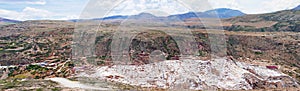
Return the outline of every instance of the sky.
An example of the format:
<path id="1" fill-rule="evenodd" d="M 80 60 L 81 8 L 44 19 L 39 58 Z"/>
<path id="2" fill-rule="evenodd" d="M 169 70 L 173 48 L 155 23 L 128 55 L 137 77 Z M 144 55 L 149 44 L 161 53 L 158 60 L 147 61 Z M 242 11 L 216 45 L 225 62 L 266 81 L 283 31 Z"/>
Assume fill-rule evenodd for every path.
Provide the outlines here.
<path id="1" fill-rule="evenodd" d="M 199 12 L 219 8 L 229 8 L 239 10 L 245 13 L 249 14 L 253 14 L 268 13 L 277 11 L 282 10 L 291 9 L 299 5 L 300 5 L 300 0 L 0 0 L 0 17 L 17 20 L 45 20 L 49 19 L 54 20 L 65 20 L 69 19 L 90 18 L 96 18 L 115 15 L 130 15 L 137 14 L 143 12 L 147 12 L 152 13 L 159 16 L 167 16 L 167 15 L 184 13 L 192 11 Z"/>

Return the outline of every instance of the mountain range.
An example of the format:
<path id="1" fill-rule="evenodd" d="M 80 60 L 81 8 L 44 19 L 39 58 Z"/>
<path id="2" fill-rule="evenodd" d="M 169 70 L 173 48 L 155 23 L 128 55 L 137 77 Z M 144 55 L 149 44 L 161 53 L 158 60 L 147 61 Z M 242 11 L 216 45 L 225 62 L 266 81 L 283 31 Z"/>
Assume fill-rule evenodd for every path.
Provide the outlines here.
<path id="1" fill-rule="evenodd" d="M 296 7 L 291 10 L 300 10 L 300 5 Z"/>
<path id="2" fill-rule="evenodd" d="M 189 12 L 181 14 L 177 14 L 166 16 L 167 17 L 156 16 L 152 14 L 144 12 L 136 15 L 120 15 L 110 16 L 102 18 L 84 19 L 78 19 L 68 20 L 74 22 L 86 20 L 108 20 L 125 19 L 141 19 L 158 20 L 163 20 L 161 21 L 168 20 L 183 20 L 191 18 L 219 18 L 223 19 L 236 18 L 234 17 L 249 15 L 237 10 L 226 8 L 217 8 L 219 9 L 215 9 L 202 12 Z M 17 23 L 21 21 L 15 20 L 13 20 L 4 18 L 0 18 L 0 23 L 4 24 L 11 23 Z M 296 10 L 300 10 L 300 5 L 296 7 L 290 10 L 292 10 L 292 11 Z M 259 15 L 267 15 L 265 14 L 256 14 Z M 273 13 L 275 13 L 282 12 L 280 11 L 276 12 Z M 288 9 L 287 11 L 289 11 Z"/>
<path id="3" fill-rule="evenodd" d="M 17 23 L 21 21 L 15 20 L 14 20 L 3 18 L 0 17 L 0 24 L 4 24 Z"/>
<path id="4" fill-rule="evenodd" d="M 164 17 L 156 16 L 152 14 L 143 12 L 137 15 L 120 15 L 110 16 L 102 18 L 96 18 L 90 20 L 107 20 L 124 19 L 143 19 L 160 20 L 183 20 L 191 18 L 224 18 L 230 18 L 238 16 L 242 16 L 246 14 L 238 10 L 229 9 L 227 8 L 220 8 L 218 9 L 210 10 L 203 12 L 189 12 L 182 14 L 168 15 L 170 16 Z M 79 21 L 83 19 L 76 19 L 74 20 L 70 20 L 73 21 Z"/>
<path id="5" fill-rule="evenodd" d="M 218 9 L 210 10 L 203 13 L 210 15 L 211 16 L 215 16 L 216 15 L 220 18 L 230 18 L 240 16 L 242 16 L 246 14 L 238 10 L 236 10 L 225 8 L 220 8 Z"/>

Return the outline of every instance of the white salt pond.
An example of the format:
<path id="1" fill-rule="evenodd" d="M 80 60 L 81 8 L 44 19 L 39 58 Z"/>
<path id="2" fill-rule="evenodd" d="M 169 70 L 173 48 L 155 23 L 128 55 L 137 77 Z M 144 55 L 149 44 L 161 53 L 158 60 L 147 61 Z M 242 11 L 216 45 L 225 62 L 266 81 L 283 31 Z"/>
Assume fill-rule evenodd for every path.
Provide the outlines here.
<path id="1" fill-rule="evenodd" d="M 70 79 L 55 77 L 57 78 L 48 78 L 45 80 L 50 80 L 56 82 L 65 87 L 72 88 L 86 89 L 93 90 L 112 90 L 108 88 L 95 87 L 86 85 L 81 83 L 77 81 L 73 81 L 69 80 Z"/>

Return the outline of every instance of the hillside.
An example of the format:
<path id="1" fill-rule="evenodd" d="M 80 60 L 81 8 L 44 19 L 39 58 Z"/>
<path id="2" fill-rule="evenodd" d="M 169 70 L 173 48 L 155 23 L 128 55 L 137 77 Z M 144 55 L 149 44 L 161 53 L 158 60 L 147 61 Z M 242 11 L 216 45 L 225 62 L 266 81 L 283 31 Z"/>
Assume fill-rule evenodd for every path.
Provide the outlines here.
<path id="1" fill-rule="evenodd" d="M 109 67 L 113 65 L 111 44 L 113 39 L 112 35 L 116 32 L 115 28 L 119 27 L 118 23 L 114 22 L 105 22 L 100 26 L 103 28 L 98 28 L 96 36 L 92 37 L 88 37 L 87 35 L 92 35 L 99 25 L 92 22 L 77 22 L 77 26 L 87 26 L 90 28 L 85 30 L 86 40 L 94 40 L 87 43 L 83 42 L 81 44 L 95 43 L 94 56 L 81 57 L 72 55 L 72 51 L 77 52 L 71 45 L 75 43 L 73 38 L 75 29 L 74 22 L 62 21 L 26 21 L 21 23 L 3 26 L 1 27 L 0 48 L 0 53 L 1 65 L 9 65 L 13 66 L 9 72 L 8 79 L 41 79 L 49 77 L 72 77 L 78 73 L 84 73 L 89 67 L 91 72 L 99 67 Z M 247 82 L 247 80 L 252 80 L 255 82 L 244 83 L 246 88 L 241 87 L 233 88 L 229 85 L 224 85 L 216 83 L 209 85 L 207 81 L 211 80 L 210 78 L 200 77 L 207 80 L 199 82 L 195 89 L 198 90 L 203 86 L 209 87 L 213 85 L 218 86 L 215 88 L 230 89 L 262 89 L 266 87 L 271 88 L 278 88 L 276 87 L 262 86 L 261 87 L 255 85 L 265 81 L 268 84 L 280 84 L 271 82 L 275 79 L 282 77 L 287 80 L 281 81 L 288 87 L 298 86 L 290 77 L 299 81 L 300 66 L 299 51 L 299 34 L 291 32 L 282 33 L 276 32 L 234 32 L 226 31 L 227 38 L 227 56 L 233 56 L 227 61 L 233 61 L 227 69 L 234 69 L 243 70 L 244 73 L 236 74 L 236 71 L 229 71 L 221 75 L 227 75 L 228 79 L 225 80 L 235 79 L 233 74 L 240 76 L 237 80 L 231 80 L 233 86 L 239 84 L 237 81 Z M 172 66 L 163 64 L 173 62 L 185 63 L 177 60 L 185 57 L 179 57 L 181 52 L 177 45 L 176 41 L 169 35 L 160 31 L 175 30 L 184 30 L 188 28 L 180 27 L 172 28 L 164 26 L 159 26 L 159 23 L 153 22 L 156 26 L 143 26 L 129 22 L 132 27 L 121 28 L 122 30 L 139 29 L 146 29 L 147 31 L 138 34 L 132 39 L 130 48 L 130 62 L 127 62 L 128 65 L 136 65 L 130 67 L 137 68 L 145 66 L 149 66 L 153 63 L 161 63 L 156 65 L 167 66 Z M 187 60 L 198 61 L 200 65 L 204 61 L 213 60 L 210 55 L 211 51 L 209 35 L 218 35 L 218 33 L 208 33 L 204 30 L 190 28 L 195 38 L 196 43 L 199 47 L 197 55 Z M 201 65 L 207 67 L 197 71 L 204 71 L 209 68 L 214 69 L 218 63 L 215 61 L 210 61 L 214 66 Z M 162 86 L 172 87 L 177 85 L 169 82 L 163 82 L 166 80 L 160 79 L 160 81 L 166 84 Z M 181 38 L 191 36 L 187 34 L 180 34 L 178 35 L 173 35 Z M 279 68 L 276 70 L 271 70 L 266 67 L 271 65 Z M 186 68 L 175 67 L 177 69 L 187 70 L 187 73 L 194 71 Z M 157 57 L 155 62 L 151 58 L 153 51 Z M 270 75 L 264 71 L 281 74 L 279 75 Z M 152 85 L 151 81 L 142 81 L 148 79 L 141 79 L 141 83 L 145 82 Z M 117 65 L 110 69 L 113 70 L 123 66 Z M 132 79 L 128 77 L 124 78 L 119 77 L 120 80 Z M 134 82 L 128 83 L 138 87 L 143 84 L 134 85 Z M 120 35 L 129 34 L 131 32 L 125 32 Z M 152 75 L 152 77 L 160 77 L 160 75 Z M 113 77 L 104 75 L 108 79 Z M 155 28 L 155 31 L 150 29 L 148 28 Z M 255 68 L 259 66 L 260 71 Z M 78 53 L 85 52 L 79 50 Z M 195 77 L 191 73 L 190 77 Z M 221 81 L 222 77 L 217 78 Z M 124 83 L 122 80 L 117 82 Z M 140 25 L 144 22 L 138 22 Z M 169 75 L 175 77 L 178 75 Z M 240 65 L 245 63 L 248 65 Z M 218 70 L 215 74 L 219 74 Z M 267 80 L 262 76 L 266 76 Z M 159 55 L 164 53 L 164 56 Z M 248 73 L 252 75 L 243 74 Z M 187 43 L 185 46 L 189 46 Z M 190 66 L 191 64 L 185 64 Z M 194 78 L 190 80 L 196 80 Z"/>
<path id="2" fill-rule="evenodd" d="M 296 7 L 291 10 L 300 10 L 300 5 Z"/>
<path id="3" fill-rule="evenodd" d="M 0 17 L 0 25 L 4 25 L 17 23 L 21 21 L 14 20 L 3 18 Z"/>
<path id="4" fill-rule="evenodd" d="M 237 17 L 232 18 L 228 19 L 224 19 L 223 21 L 230 24 L 231 25 L 224 26 L 225 29 L 231 31 L 248 31 L 265 32 L 269 31 L 270 32 L 281 31 L 300 32 L 300 10 L 283 10 L 285 11 L 280 11 L 272 13 L 262 14 L 248 15 Z"/>
<path id="5" fill-rule="evenodd" d="M 6 25 L 0 27 L 0 65 L 1 72 L 0 89 L 9 90 L 19 89 L 26 90 L 31 90 L 34 84 L 25 84 L 37 82 L 37 87 L 45 87 L 45 84 L 38 84 L 45 82 L 52 85 L 46 89 L 65 88 L 59 87 L 57 83 L 49 82 L 46 78 L 53 78 L 52 81 L 57 81 L 60 85 L 68 87 L 77 87 L 65 83 L 76 83 L 86 88 L 93 87 L 113 87 L 113 89 L 130 90 L 155 88 L 164 90 L 177 89 L 176 87 L 181 87 L 185 89 L 201 90 L 210 89 L 240 90 L 263 89 L 275 89 L 299 87 L 300 75 L 300 39 L 298 31 L 294 26 L 298 26 L 299 20 L 299 11 L 295 10 L 286 10 L 267 14 L 249 15 L 239 16 L 232 18 L 222 20 L 225 29 L 230 30 L 222 32 L 226 35 L 225 39 L 219 41 L 227 43 L 224 50 L 220 48 L 216 54 L 212 55 L 212 43 L 209 37 L 214 36 L 219 36 L 220 32 L 207 32 L 204 28 L 195 18 L 195 13 L 180 14 L 167 17 L 158 17 L 148 13 L 142 13 L 137 15 L 127 16 L 115 16 L 92 20 L 79 22 L 48 20 L 42 20 L 26 21 L 14 24 Z M 120 39 L 125 35 L 133 35 L 133 38 L 126 37 L 123 39 L 131 39 L 127 50 L 119 51 L 115 54 L 117 48 L 113 47 L 114 39 Z M 239 11 L 224 9 L 218 9 L 204 13 L 200 13 L 203 17 L 214 12 L 219 12 L 220 17 L 227 17 L 228 12 L 235 16 L 235 12 L 239 15 Z M 183 40 L 181 44 L 188 49 L 184 50 L 180 49 L 178 40 L 186 38 L 194 36 L 195 41 L 191 43 L 187 40 Z M 69 78 L 78 82 L 63 80 L 61 82 L 54 77 L 60 77 Z M 223 52 L 228 54 L 215 59 L 213 56 Z M 185 51 L 189 51 L 194 50 L 195 54 L 190 54 L 180 55 Z M 204 18 L 203 20 L 214 21 L 219 19 L 211 18 Z M 180 34 L 173 34 L 171 35 L 165 32 L 172 32 L 179 31 Z M 184 21 L 167 21 L 171 19 L 184 19 Z M 94 21 L 105 20 L 100 25 Z M 187 48 L 192 45 L 196 45 L 196 49 Z M 119 20 L 130 18 L 125 23 Z M 114 61 L 116 56 L 121 58 L 117 59 L 119 64 Z M 192 30 L 190 35 L 184 30 Z M 212 25 L 216 22 L 206 22 Z M 254 32 L 259 30 L 265 32 Z M 114 35 L 119 32 L 122 32 L 118 35 Z M 287 31 L 285 32 L 276 32 L 278 31 Z M 97 79 L 90 81 L 85 80 Z"/>
<path id="6" fill-rule="evenodd" d="M 239 16 L 242 16 L 246 14 L 238 10 L 236 10 L 225 8 L 218 8 L 220 9 L 216 9 L 203 12 L 205 13 L 212 16 L 216 15 L 220 18 L 231 18 Z"/>

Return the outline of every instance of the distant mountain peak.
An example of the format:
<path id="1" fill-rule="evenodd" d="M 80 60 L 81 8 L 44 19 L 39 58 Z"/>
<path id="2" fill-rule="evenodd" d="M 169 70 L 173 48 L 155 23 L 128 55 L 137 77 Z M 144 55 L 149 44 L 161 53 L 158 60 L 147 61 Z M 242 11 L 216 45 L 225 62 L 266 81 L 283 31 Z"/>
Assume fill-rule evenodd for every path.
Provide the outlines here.
<path id="1" fill-rule="evenodd" d="M 153 14 L 145 12 L 143 12 L 137 15 L 148 15 L 155 16 Z"/>
<path id="2" fill-rule="evenodd" d="M 130 19 L 154 19 L 158 17 L 154 15 L 149 13 L 144 12 L 142 13 L 141 13 L 137 15 L 133 15 L 128 18 Z"/>
<path id="3" fill-rule="evenodd" d="M 150 13 L 143 12 L 137 15 L 133 15 L 135 16 L 144 17 L 156 17 L 156 16 Z"/>
<path id="4" fill-rule="evenodd" d="M 218 9 L 208 10 L 209 11 L 217 11 L 221 12 L 224 11 L 233 10 L 235 9 L 223 8 L 216 8 Z M 206 10 L 206 12 L 207 12 L 207 11 Z"/>
<path id="5" fill-rule="evenodd" d="M 14 20 L 3 18 L 0 17 L 0 22 L 5 23 L 17 23 L 21 21 Z"/>
<path id="6" fill-rule="evenodd" d="M 293 10 L 300 10 L 300 5 L 298 5 L 298 6 L 292 9 Z"/>
<path id="7" fill-rule="evenodd" d="M 235 10 L 227 8 L 217 8 L 219 9 L 210 10 L 203 12 L 189 12 L 182 14 L 168 15 L 170 16 L 164 17 L 159 17 L 152 14 L 151 13 L 143 12 L 136 15 L 118 15 L 112 16 L 101 18 L 96 18 L 92 20 L 105 20 L 122 19 L 131 19 L 144 20 L 142 19 L 151 20 L 183 20 L 191 18 L 230 18 L 238 16 L 242 16 L 246 14 L 238 10 Z"/>
<path id="8" fill-rule="evenodd" d="M 124 19 L 128 18 L 128 16 L 118 15 L 114 16 L 112 16 L 101 18 L 104 20 L 117 19 Z"/>
<path id="9" fill-rule="evenodd" d="M 242 12 L 241 11 L 227 8 L 219 8 L 217 9 L 210 10 L 203 12 L 205 13 L 213 16 L 216 15 L 220 18 L 229 18 L 238 16 L 242 16 L 246 14 Z"/>

